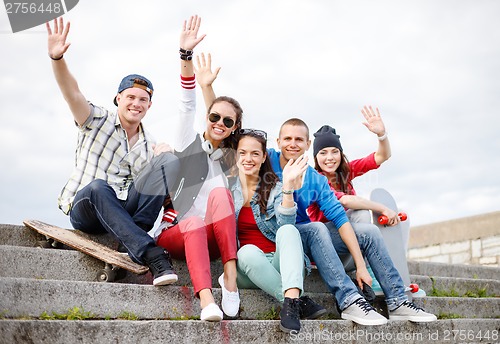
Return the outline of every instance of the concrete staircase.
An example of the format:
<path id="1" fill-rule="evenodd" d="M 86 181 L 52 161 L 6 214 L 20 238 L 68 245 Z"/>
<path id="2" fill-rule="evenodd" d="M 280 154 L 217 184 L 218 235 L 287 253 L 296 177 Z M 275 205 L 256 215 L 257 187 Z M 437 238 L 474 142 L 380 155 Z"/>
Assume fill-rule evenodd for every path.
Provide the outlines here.
<path id="1" fill-rule="evenodd" d="M 319 320 L 302 321 L 302 331 L 295 335 L 286 335 L 279 330 L 279 303 L 259 290 L 241 290 L 241 319 L 211 323 L 199 321 L 200 303 L 194 299 L 186 264 L 180 261 L 173 261 L 180 279 L 174 286 L 152 287 L 150 274 L 139 276 L 128 273 L 125 278 L 114 283 L 95 282 L 97 271 L 103 267 L 103 263 L 77 251 L 61 249 L 43 249 L 34 247 L 40 238 L 37 233 L 23 226 L 11 225 L 0 225 L 0 343 L 237 343 L 276 343 L 295 342 L 318 343 L 330 342 L 357 343 L 381 342 L 394 343 L 500 343 L 500 268 L 411 262 L 409 267 L 414 281 L 429 294 L 434 291 L 436 295 L 415 299 L 415 303 L 440 316 L 440 321 L 429 324 L 415 324 L 403 321 L 390 321 L 387 325 L 375 327 L 359 326 L 349 321 L 339 320 L 333 298 L 327 291 L 316 270 L 305 280 L 305 290 L 312 298 L 330 311 L 329 316 Z M 219 261 L 211 264 L 215 299 L 220 302 L 221 293 L 216 280 L 223 270 Z M 107 236 L 101 236 L 98 241 L 113 246 L 114 242 Z M 482 297 L 461 297 L 465 295 Z"/>

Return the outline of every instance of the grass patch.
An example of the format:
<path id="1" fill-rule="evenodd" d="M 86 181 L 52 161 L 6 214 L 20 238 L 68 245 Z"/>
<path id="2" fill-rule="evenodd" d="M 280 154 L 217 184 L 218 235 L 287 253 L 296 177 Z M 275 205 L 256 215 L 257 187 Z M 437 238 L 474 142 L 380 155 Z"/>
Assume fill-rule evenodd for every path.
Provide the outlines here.
<path id="1" fill-rule="evenodd" d="M 448 290 L 436 288 L 435 284 L 435 280 L 431 277 L 432 284 L 432 288 L 428 295 L 428 296 L 441 297 L 454 297 L 477 298 L 481 298 L 496 297 L 496 296 L 488 293 L 487 288 L 477 288 L 469 290 L 462 292 L 457 291 L 454 287 Z"/>
<path id="2" fill-rule="evenodd" d="M 83 308 L 78 307 L 74 307 L 70 309 L 65 313 L 61 313 L 53 312 L 49 315 L 47 312 L 43 312 L 39 317 L 40 320 L 83 320 L 96 319 L 96 317 L 93 313 L 89 312 L 83 310 Z"/>
<path id="3" fill-rule="evenodd" d="M 452 319 L 457 319 L 464 318 L 464 317 L 458 314 L 454 313 L 444 313 L 440 312 L 437 316 L 437 318 L 441 320 Z"/>
<path id="4" fill-rule="evenodd" d="M 273 306 L 269 310 L 263 313 L 259 313 L 256 317 L 256 320 L 280 320 L 279 313 L 281 311 Z"/>
<path id="5" fill-rule="evenodd" d="M 137 315 L 131 312 L 126 311 L 122 311 L 117 317 L 118 320 L 138 320 L 139 318 Z"/>

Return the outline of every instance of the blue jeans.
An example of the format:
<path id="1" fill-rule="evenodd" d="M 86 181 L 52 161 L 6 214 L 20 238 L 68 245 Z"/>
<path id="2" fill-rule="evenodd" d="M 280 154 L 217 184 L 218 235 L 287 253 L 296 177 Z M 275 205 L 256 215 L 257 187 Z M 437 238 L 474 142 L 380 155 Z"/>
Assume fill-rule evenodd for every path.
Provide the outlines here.
<path id="1" fill-rule="evenodd" d="M 316 265 L 321 276 L 328 288 L 330 292 L 334 295 L 341 310 L 345 309 L 355 301 L 362 297 L 358 292 L 356 287 L 352 281 L 345 272 L 344 267 L 337 253 L 337 248 L 332 241 L 332 237 L 329 230 L 325 224 L 320 222 L 313 222 L 305 224 L 295 224 L 300 233 L 303 245 L 304 253 L 307 254 Z"/>
<path id="2" fill-rule="evenodd" d="M 70 213 L 70 220 L 74 228 L 92 234 L 108 232 L 113 234 L 126 248 L 132 260 L 140 264 L 144 263 L 142 258 L 146 251 L 156 246 L 155 241 L 147 232 L 152 228 L 168 194 L 168 185 L 173 185 L 179 171 L 179 166 L 178 158 L 168 152 L 155 157 L 151 161 L 141 172 L 129 189 L 127 200 L 118 199 L 115 192 L 106 181 L 99 179 L 93 181 L 76 193 Z"/>
<path id="3" fill-rule="evenodd" d="M 367 260 L 376 278 L 380 284 L 386 298 L 386 302 L 389 310 L 393 310 L 404 301 L 408 300 L 405 290 L 404 283 L 393 263 L 388 252 L 384 241 L 379 229 L 375 225 L 368 223 L 354 222 L 352 225 L 363 255 Z M 330 221 L 326 225 L 330 231 L 332 242 L 338 254 L 343 255 L 349 253 L 347 247 L 342 240 L 338 231 Z"/>
<path id="4" fill-rule="evenodd" d="M 280 302 L 284 302 L 284 294 L 286 290 L 293 288 L 298 288 L 302 294 L 303 289 L 304 269 L 304 256 L 302 246 L 301 238 L 295 226 L 291 225 L 284 225 L 277 230 L 276 237 L 276 252 L 266 253 L 253 244 L 247 244 L 240 248 L 237 253 L 238 257 L 237 264 L 237 281 L 238 287 L 242 289 L 246 288 L 251 289 L 259 288 L 275 298 Z"/>

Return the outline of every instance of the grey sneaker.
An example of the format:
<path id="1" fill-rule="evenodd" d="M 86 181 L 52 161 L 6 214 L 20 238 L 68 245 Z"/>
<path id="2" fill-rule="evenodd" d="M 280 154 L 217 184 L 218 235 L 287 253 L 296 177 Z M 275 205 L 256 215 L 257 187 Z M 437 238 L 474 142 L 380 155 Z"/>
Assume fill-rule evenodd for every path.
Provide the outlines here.
<path id="1" fill-rule="evenodd" d="M 389 311 L 389 316 L 390 320 L 408 320 L 414 322 L 430 322 L 437 321 L 437 317 L 433 314 L 425 312 L 422 308 L 416 306 L 413 302 L 405 301 L 393 311 Z"/>
<path id="2" fill-rule="evenodd" d="M 342 311 L 341 316 L 342 319 L 350 320 L 361 325 L 381 325 L 386 324 L 388 320 L 383 316 L 376 312 L 374 308 L 363 298 L 359 298 L 358 300 Z"/>

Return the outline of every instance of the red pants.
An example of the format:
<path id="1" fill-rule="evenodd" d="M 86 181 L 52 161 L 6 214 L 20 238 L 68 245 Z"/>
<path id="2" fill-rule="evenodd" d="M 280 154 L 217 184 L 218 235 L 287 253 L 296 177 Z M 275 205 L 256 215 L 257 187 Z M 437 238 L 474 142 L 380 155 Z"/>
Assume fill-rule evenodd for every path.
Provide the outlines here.
<path id="1" fill-rule="evenodd" d="M 181 220 L 177 225 L 165 230 L 158 236 L 157 244 L 167 249 L 173 259 L 186 259 L 195 294 L 197 297 L 200 290 L 213 288 L 210 267 L 210 261 L 221 257 L 223 264 L 232 259 L 237 259 L 236 224 L 234 206 L 230 192 L 225 188 L 215 188 L 209 195 L 205 220 L 199 217 L 192 217 Z"/>

